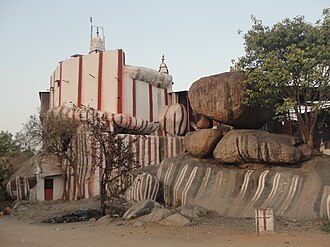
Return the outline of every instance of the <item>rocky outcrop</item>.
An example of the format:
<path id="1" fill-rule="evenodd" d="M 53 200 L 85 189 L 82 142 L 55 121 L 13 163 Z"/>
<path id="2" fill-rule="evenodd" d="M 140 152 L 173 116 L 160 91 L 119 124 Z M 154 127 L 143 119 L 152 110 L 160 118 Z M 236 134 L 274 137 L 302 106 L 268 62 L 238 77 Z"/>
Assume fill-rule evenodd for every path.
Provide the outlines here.
<path id="1" fill-rule="evenodd" d="M 206 157 L 210 155 L 221 138 L 222 136 L 222 132 L 218 130 L 214 129 L 201 129 L 199 130 L 187 133 L 185 137 L 184 142 L 185 150 L 187 151 L 194 156 L 200 158 Z"/>
<path id="2" fill-rule="evenodd" d="M 329 178 L 330 170 L 330 160 L 328 156 L 320 157 L 315 157 L 299 164 L 295 164 L 295 168 L 272 165 L 272 168 L 265 167 L 258 170 L 242 169 L 233 169 L 226 165 L 220 164 L 212 159 L 197 159 L 187 154 L 183 154 L 179 156 L 164 160 L 154 173 L 159 179 L 164 188 L 164 197 L 165 205 L 171 206 L 192 204 L 201 206 L 210 211 L 215 211 L 219 214 L 228 217 L 255 217 L 255 208 L 272 208 L 275 215 L 286 217 L 290 219 L 316 219 L 320 217 L 330 217 L 330 182 Z"/>
<path id="3" fill-rule="evenodd" d="M 260 107 L 248 107 L 244 106 L 242 93 L 243 89 L 241 82 L 246 78 L 244 74 L 237 72 L 228 72 L 219 74 L 202 78 L 193 83 L 189 90 L 188 95 L 191 105 L 193 111 L 197 114 L 208 118 L 237 128 L 258 129 L 271 119 L 273 115 L 273 112 L 267 109 L 263 109 Z"/>
<path id="4" fill-rule="evenodd" d="M 290 164 L 295 163 L 309 159 L 311 156 L 311 150 L 307 145 L 302 143 L 299 139 L 288 135 L 275 134 L 257 130 L 231 130 L 225 135 L 217 145 L 213 152 L 213 156 L 221 163 L 235 163 L 239 164 L 250 163 L 265 163 Z"/>
<path id="5" fill-rule="evenodd" d="M 166 105 L 160 113 L 158 117 L 158 120 L 161 127 L 165 132 L 171 134 L 171 135 L 180 136 L 184 135 L 186 133 L 187 125 L 187 112 L 185 108 L 182 104 L 177 103 L 169 105 Z"/>

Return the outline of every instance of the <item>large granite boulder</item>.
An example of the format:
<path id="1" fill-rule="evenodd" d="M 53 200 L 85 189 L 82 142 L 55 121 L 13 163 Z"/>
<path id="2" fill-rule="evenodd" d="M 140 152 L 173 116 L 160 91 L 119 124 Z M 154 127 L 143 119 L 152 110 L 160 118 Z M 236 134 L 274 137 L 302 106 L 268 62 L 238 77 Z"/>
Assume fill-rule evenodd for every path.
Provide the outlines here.
<path id="1" fill-rule="evenodd" d="M 272 111 L 268 109 L 263 109 L 260 107 L 246 107 L 243 103 L 243 95 L 242 97 L 243 87 L 241 83 L 246 78 L 244 74 L 237 72 L 228 72 L 220 74 L 214 75 L 202 78 L 193 83 L 189 90 L 188 95 L 192 109 L 196 114 L 204 116 L 208 118 L 237 128 L 248 129 L 258 129 L 271 119 L 273 115 Z"/>
<path id="2" fill-rule="evenodd" d="M 257 130 L 230 130 L 219 142 L 213 152 L 213 156 L 222 163 L 235 163 L 239 164 L 250 163 L 270 163 L 283 164 L 287 163 L 292 164 L 301 161 L 308 160 L 311 156 L 311 149 L 298 138 L 287 135 L 270 133 L 265 131 Z"/>
<path id="3" fill-rule="evenodd" d="M 165 132 L 175 136 L 181 136 L 185 134 L 187 129 L 187 112 L 185 108 L 182 104 L 177 103 L 169 105 L 166 105 L 159 114 L 158 119 L 159 123 L 161 127 Z"/>
<path id="4" fill-rule="evenodd" d="M 184 139 L 184 144 L 185 150 L 195 157 L 200 158 L 206 157 L 210 155 L 221 138 L 223 136 L 221 131 L 214 129 L 201 129 L 199 130 L 187 133 Z"/>

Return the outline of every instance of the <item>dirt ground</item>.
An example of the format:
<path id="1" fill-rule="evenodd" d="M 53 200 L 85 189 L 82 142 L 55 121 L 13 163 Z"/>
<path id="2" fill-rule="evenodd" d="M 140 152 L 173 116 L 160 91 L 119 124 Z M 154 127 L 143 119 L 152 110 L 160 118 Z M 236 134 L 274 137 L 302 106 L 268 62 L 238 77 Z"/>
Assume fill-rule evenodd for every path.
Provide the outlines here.
<path id="1" fill-rule="evenodd" d="M 263 236 L 256 236 L 254 219 L 244 219 L 224 218 L 212 213 L 207 217 L 200 218 L 191 225 L 183 227 L 175 227 L 141 223 L 138 219 L 126 221 L 116 218 L 111 218 L 98 222 L 94 220 L 82 222 L 59 224 L 51 224 L 41 223 L 44 219 L 69 213 L 81 209 L 97 208 L 99 201 L 86 200 L 77 202 L 21 202 L 10 215 L 0 217 L 0 246 L 12 247 L 21 246 L 28 247 L 77 246 L 81 247 L 88 246 L 153 246 L 159 247 L 164 246 L 231 246 L 236 247 L 245 246 L 271 246 L 278 247 L 283 246 L 330 247 L 330 234 L 325 233 L 320 230 L 320 221 L 289 221 L 283 218 L 275 218 L 275 233 Z"/>

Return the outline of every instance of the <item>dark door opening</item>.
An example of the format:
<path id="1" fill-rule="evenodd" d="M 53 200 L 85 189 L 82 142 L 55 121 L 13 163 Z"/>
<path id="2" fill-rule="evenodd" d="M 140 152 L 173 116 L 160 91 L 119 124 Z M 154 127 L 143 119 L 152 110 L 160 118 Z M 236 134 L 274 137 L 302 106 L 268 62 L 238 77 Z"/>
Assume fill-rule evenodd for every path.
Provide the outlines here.
<path id="1" fill-rule="evenodd" d="M 44 199 L 47 201 L 53 200 L 53 179 L 45 179 L 44 188 Z"/>

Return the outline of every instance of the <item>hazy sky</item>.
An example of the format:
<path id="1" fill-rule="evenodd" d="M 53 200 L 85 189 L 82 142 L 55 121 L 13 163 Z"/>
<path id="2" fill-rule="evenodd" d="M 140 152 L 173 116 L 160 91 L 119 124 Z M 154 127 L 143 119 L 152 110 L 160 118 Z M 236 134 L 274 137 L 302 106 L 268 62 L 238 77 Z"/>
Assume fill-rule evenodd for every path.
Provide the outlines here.
<path id="1" fill-rule="evenodd" d="M 88 54 L 90 29 L 89 16 L 93 17 L 94 25 L 104 26 L 106 39 L 106 50 L 122 48 L 126 54 L 126 64 L 158 69 L 162 54 L 165 54 L 165 60 L 174 79 L 174 90 L 188 90 L 191 84 L 201 77 L 228 71 L 232 60 L 244 55 L 243 37 L 236 32 L 241 29 L 245 33 L 252 25 L 250 16 L 253 15 L 262 20 L 265 25 L 272 25 L 287 17 L 292 18 L 298 15 L 304 15 L 309 22 L 314 22 L 321 17 L 322 9 L 330 7 L 328 0 L 238 0 L 234 1 L 212 0 L 169 0 L 165 1 L 139 0 L 106 0 L 102 1 L 68 0 L 0 0 L 0 130 L 7 130 L 13 133 L 19 131 L 30 115 L 36 113 L 39 106 L 38 92 L 48 90 L 50 76 L 59 61 L 69 58 L 73 53 Z"/>

